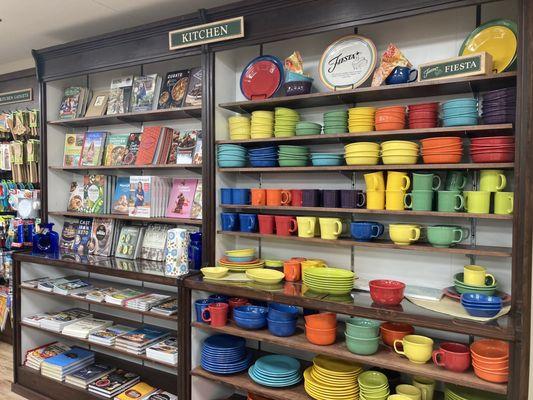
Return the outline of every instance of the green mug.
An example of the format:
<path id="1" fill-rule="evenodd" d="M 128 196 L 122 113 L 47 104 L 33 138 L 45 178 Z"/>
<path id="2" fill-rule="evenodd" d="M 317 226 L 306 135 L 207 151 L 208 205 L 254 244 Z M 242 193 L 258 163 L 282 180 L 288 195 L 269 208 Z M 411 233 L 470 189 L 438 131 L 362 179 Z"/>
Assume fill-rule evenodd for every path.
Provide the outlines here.
<path id="1" fill-rule="evenodd" d="M 460 190 L 464 189 L 467 183 L 467 179 L 463 171 L 449 171 L 447 174 L 445 184 L 445 190 L 449 191 Z"/>
<path id="2" fill-rule="evenodd" d="M 441 184 L 441 180 L 440 176 L 432 173 L 413 173 L 413 191 L 421 191 L 438 190 Z"/>
<path id="3" fill-rule="evenodd" d="M 469 230 L 458 226 L 438 225 L 427 227 L 427 237 L 428 241 L 432 246 L 437 247 L 446 248 L 461 242 L 461 241 L 466 239 L 469 235 Z"/>
<path id="4" fill-rule="evenodd" d="M 480 191 L 497 192 L 504 190 L 507 184 L 506 177 L 503 170 L 482 170 L 480 173 Z"/>
<path id="5" fill-rule="evenodd" d="M 464 207 L 467 212 L 470 213 L 488 214 L 490 211 L 490 206 L 491 192 L 485 191 L 467 191 L 463 192 L 465 203 Z"/>
<path id="6" fill-rule="evenodd" d="M 437 210 L 440 212 L 454 212 L 461 211 L 464 206 L 464 199 L 460 191 L 438 191 L 437 194 L 438 199 L 437 202 Z"/>
<path id="7" fill-rule="evenodd" d="M 494 209 L 494 214 L 507 215 L 512 214 L 514 206 L 514 192 L 495 192 Z"/>
<path id="8" fill-rule="evenodd" d="M 433 190 L 423 190 L 419 191 L 413 191 L 404 195 L 404 204 L 407 209 L 411 209 L 414 211 L 432 211 L 433 207 Z"/>

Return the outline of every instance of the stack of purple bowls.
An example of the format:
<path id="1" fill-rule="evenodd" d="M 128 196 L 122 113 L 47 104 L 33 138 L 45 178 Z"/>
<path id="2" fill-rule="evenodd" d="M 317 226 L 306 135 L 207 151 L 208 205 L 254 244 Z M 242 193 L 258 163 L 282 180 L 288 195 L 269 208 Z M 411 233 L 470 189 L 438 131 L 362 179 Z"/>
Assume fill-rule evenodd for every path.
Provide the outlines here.
<path id="1" fill-rule="evenodd" d="M 516 104 L 516 87 L 511 87 L 487 92 L 483 96 L 483 101 L 482 116 L 485 124 L 492 124 L 515 123 Z"/>

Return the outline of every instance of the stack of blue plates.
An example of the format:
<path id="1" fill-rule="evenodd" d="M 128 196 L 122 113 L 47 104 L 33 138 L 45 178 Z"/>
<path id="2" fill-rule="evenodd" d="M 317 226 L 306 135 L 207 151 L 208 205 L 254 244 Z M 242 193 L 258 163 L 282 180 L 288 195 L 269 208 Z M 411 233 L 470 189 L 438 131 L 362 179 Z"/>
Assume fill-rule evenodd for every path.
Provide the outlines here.
<path id="1" fill-rule="evenodd" d="M 274 167 L 278 166 L 278 150 L 276 146 L 269 146 L 267 147 L 253 148 L 248 151 L 250 163 L 253 167 Z"/>
<path id="2" fill-rule="evenodd" d="M 443 126 L 448 127 L 453 126 L 474 125 L 478 124 L 479 111 L 478 110 L 478 103 L 477 99 L 471 98 L 461 98 L 447 101 L 443 103 L 441 109 L 441 117 Z"/>
<path id="3" fill-rule="evenodd" d="M 217 152 L 218 166 L 223 168 L 226 167 L 245 167 L 247 162 L 247 150 L 242 146 L 230 144 L 223 144 L 218 146 Z"/>
<path id="4" fill-rule="evenodd" d="M 206 370 L 213 373 L 222 374 L 232 374 L 244 371 L 249 368 L 252 361 L 252 353 L 248 352 L 245 346 L 245 339 L 229 335 L 222 334 L 209 337 L 203 342 L 201 361 L 201 366 Z"/>
<path id="5" fill-rule="evenodd" d="M 251 379 L 255 382 L 261 385 L 271 387 L 286 387 L 294 385 L 300 382 L 302 378 L 302 375 L 300 371 L 300 363 L 297 359 L 283 355 L 268 355 L 258 359 L 254 365 L 249 368 L 248 373 Z"/>

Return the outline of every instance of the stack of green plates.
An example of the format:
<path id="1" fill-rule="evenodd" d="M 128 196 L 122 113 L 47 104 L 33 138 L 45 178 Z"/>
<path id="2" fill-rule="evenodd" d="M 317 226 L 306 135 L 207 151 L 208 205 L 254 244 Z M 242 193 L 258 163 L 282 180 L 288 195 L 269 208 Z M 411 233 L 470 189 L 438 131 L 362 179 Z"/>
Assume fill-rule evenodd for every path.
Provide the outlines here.
<path id="1" fill-rule="evenodd" d="M 466 293 L 476 293 L 488 295 L 493 295 L 497 292 L 498 282 L 494 282 L 494 284 L 490 286 L 489 285 L 483 286 L 477 286 L 469 285 L 464 283 L 464 273 L 458 273 L 454 275 L 454 284 L 457 292 L 461 294 Z"/>
<path id="2" fill-rule="evenodd" d="M 277 107 L 275 110 L 275 114 L 274 137 L 290 137 L 295 135 L 295 131 L 296 125 L 299 121 L 299 114 L 295 111 L 289 108 Z"/>
<path id="3" fill-rule="evenodd" d="M 348 114 L 346 110 L 337 110 L 324 113 L 324 133 L 327 134 L 348 133 Z"/>
<path id="4" fill-rule="evenodd" d="M 297 136 L 304 135 L 318 135 L 321 133 L 322 127 L 321 125 L 316 123 L 303 121 L 296 124 L 295 133 Z"/>
<path id="5" fill-rule="evenodd" d="M 284 167 L 292 167 L 305 166 L 308 164 L 309 156 L 309 150 L 306 146 L 284 145 L 279 145 L 278 156 L 278 160 L 279 166 Z"/>
<path id="6" fill-rule="evenodd" d="M 353 283 L 355 275 L 352 271 L 335 268 L 307 268 L 303 274 L 303 283 L 307 285 L 312 291 L 320 293 L 341 295 L 342 294 L 347 294 L 351 292 L 353 288 Z"/>
<path id="7" fill-rule="evenodd" d="M 446 384 L 444 393 L 445 397 L 444 396 L 445 400 L 505 400 L 507 396 L 498 394 L 486 392 L 480 390 L 458 386 L 451 384 Z"/>

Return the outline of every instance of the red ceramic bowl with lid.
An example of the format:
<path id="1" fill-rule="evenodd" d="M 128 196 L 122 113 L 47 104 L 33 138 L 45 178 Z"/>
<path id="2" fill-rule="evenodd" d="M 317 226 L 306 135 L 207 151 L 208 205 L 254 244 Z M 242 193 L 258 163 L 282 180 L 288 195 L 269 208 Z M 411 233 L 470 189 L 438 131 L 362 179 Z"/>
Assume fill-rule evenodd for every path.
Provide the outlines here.
<path id="1" fill-rule="evenodd" d="M 376 303 L 380 305 L 396 305 L 400 304 L 404 296 L 405 284 L 401 282 L 392 280 L 373 280 L 369 282 L 370 293 L 372 300 Z"/>

